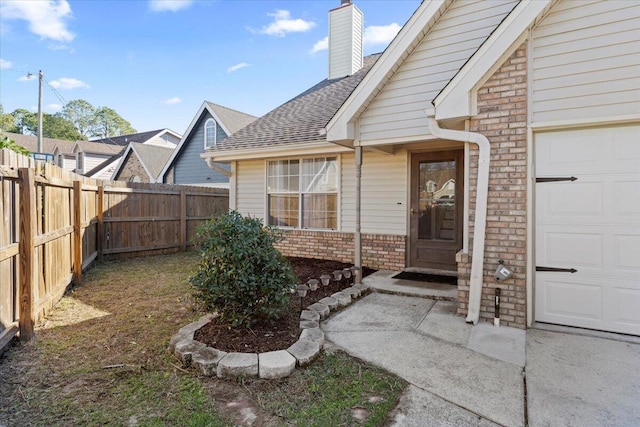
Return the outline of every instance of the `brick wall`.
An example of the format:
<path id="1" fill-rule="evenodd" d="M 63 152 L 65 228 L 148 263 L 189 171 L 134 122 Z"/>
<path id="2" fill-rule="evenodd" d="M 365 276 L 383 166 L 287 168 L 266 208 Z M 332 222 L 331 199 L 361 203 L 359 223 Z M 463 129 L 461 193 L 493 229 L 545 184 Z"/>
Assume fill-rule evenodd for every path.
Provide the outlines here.
<path id="1" fill-rule="evenodd" d="M 480 319 L 492 320 L 494 315 L 494 296 L 496 287 L 502 288 L 501 307 L 501 324 L 521 328 L 526 328 L 526 247 L 527 243 L 526 226 L 527 171 L 526 48 L 526 42 L 516 50 L 483 86 L 477 93 L 478 115 L 470 120 L 470 131 L 484 134 L 491 142 L 491 152 L 483 286 Z M 458 258 L 459 285 L 458 298 L 458 314 L 467 314 L 469 290 L 470 256 L 461 254 Z M 470 230 L 472 236 L 477 178 L 478 151 L 472 145 L 470 167 Z M 492 277 L 500 258 L 514 271 L 514 276 L 504 283 L 499 283 Z"/>
<path id="2" fill-rule="evenodd" d="M 136 176 L 140 177 L 140 183 L 149 183 L 150 181 L 149 177 L 138 157 L 131 151 L 127 157 L 127 158 L 115 180 L 122 181 L 129 181 L 131 177 Z"/>
<path id="3" fill-rule="evenodd" d="M 286 230 L 285 239 L 275 246 L 286 256 L 293 256 L 333 260 L 349 263 L 354 261 L 354 233 L 324 231 L 295 230 Z M 405 265 L 406 240 L 405 236 L 370 234 L 362 234 L 362 245 L 363 265 L 369 267 L 381 270 L 402 270 Z"/>

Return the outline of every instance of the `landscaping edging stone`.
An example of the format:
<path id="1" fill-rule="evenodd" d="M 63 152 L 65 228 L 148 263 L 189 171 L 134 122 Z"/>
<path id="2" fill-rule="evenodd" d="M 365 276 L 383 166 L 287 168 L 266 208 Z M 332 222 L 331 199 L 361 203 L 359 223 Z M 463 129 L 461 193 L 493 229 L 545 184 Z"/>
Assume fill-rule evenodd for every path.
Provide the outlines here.
<path id="1" fill-rule="evenodd" d="M 225 352 L 208 346 L 194 339 L 195 332 L 217 317 L 217 314 L 209 314 L 202 317 L 197 321 L 183 327 L 170 339 L 168 349 L 182 364 L 184 368 L 192 367 L 198 370 L 202 375 L 223 378 L 250 377 L 258 377 L 268 379 L 274 379 L 287 377 L 294 371 L 296 366 L 303 367 L 312 363 L 319 355 L 324 345 L 324 334 L 319 327 L 320 319 L 325 319 L 333 312 L 338 311 L 369 291 L 369 286 L 362 284 L 357 284 L 334 294 L 309 306 L 300 313 L 300 326 L 302 330 L 298 341 L 285 350 L 274 351 L 262 353 L 247 353 Z"/>

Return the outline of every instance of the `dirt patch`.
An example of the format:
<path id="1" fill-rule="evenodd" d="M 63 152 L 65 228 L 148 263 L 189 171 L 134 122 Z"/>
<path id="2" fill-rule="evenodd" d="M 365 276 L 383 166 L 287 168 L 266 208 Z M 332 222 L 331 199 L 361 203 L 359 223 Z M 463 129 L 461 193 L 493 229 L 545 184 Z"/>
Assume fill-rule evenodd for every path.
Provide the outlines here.
<path id="1" fill-rule="evenodd" d="M 327 287 L 320 286 L 316 291 L 311 292 L 301 301 L 299 297 L 293 296 L 291 300 L 289 309 L 284 317 L 274 322 L 262 322 L 254 325 L 250 328 L 232 328 L 221 320 L 214 320 L 196 332 L 195 339 L 219 350 L 230 352 L 238 352 L 259 353 L 286 349 L 296 342 L 301 332 L 300 327 L 300 313 L 302 309 L 342 289 L 351 286 L 352 280 L 343 279 L 340 283 L 333 280 Z M 313 278 L 318 279 L 324 274 L 332 275 L 333 271 L 351 267 L 352 265 L 335 261 L 311 259 L 295 257 L 288 257 L 299 283 L 304 283 Z M 362 273 L 364 277 L 376 271 L 365 266 Z"/>

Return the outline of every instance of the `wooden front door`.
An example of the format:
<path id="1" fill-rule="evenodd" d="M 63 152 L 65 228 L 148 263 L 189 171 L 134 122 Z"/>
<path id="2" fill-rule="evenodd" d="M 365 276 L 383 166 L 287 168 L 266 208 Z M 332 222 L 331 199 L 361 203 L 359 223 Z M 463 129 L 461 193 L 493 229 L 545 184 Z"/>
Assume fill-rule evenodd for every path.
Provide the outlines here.
<path id="1" fill-rule="evenodd" d="M 409 262 L 411 267 L 445 270 L 456 270 L 455 254 L 461 249 L 462 236 L 463 164 L 463 150 L 426 153 L 414 153 L 411 158 L 411 184 Z"/>

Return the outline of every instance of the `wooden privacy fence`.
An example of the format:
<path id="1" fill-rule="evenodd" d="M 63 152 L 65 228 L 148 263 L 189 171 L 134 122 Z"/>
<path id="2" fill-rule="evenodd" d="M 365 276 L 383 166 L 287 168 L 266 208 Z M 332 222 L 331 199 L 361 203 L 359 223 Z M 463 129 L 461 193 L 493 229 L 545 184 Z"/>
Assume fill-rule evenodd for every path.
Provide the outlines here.
<path id="1" fill-rule="evenodd" d="M 223 189 L 159 184 L 145 184 L 95 180 L 71 173 L 52 165 L 39 163 L 8 150 L 0 150 L 0 211 L 2 218 L 0 225 L 0 352 L 19 330 L 22 339 L 28 340 L 33 337 L 34 326 L 61 297 L 70 283 L 81 283 L 83 270 L 97 260 L 150 255 L 186 249 L 195 236 L 197 225 L 228 210 L 228 191 Z"/>

